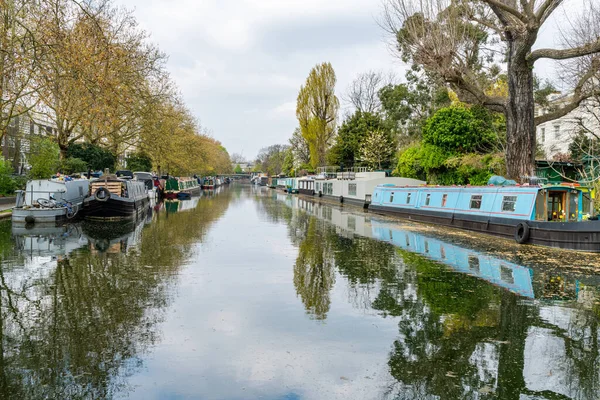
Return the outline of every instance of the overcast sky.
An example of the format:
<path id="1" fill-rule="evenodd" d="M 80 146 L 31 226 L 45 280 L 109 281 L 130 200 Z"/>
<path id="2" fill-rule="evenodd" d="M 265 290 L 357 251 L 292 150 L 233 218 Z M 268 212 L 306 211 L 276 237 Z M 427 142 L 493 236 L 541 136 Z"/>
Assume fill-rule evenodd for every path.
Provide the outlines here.
<path id="1" fill-rule="evenodd" d="M 297 125 L 295 114 L 295 104 L 298 91 L 313 66 L 324 61 L 331 62 L 338 77 L 337 92 L 340 99 L 351 81 L 358 73 L 372 70 L 393 71 L 400 77 L 404 76 L 405 67 L 390 51 L 386 34 L 377 23 L 382 8 L 380 0 L 117 0 L 126 7 L 134 10 L 141 27 L 151 34 L 151 40 L 169 55 L 168 69 L 179 87 L 188 106 L 205 127 L 232 153 L 242 153 L 248 159 L 254 159 L 259 149 L 270 144 L 285 144 Z M 544 45 L 552 45 L 555 22 L 541 32 Z"/>

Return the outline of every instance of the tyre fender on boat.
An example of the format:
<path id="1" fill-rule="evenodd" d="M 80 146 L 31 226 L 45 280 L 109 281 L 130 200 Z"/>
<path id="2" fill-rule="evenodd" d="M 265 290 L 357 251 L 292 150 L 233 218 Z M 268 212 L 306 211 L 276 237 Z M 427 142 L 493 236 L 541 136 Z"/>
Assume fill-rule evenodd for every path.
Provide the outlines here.
<path id="1" fill-rule="evenodd" d="M 102 201 L 103 202 L 107 201 L 110 197 L 111 193 L 108 189 L 104 187 L 101 187 L 96 190 L 94 194 L 94 198 L 98 201 Z"/>
<path id="2" fill-rule="evenodd" d="M 515 231 L 515 241 L 520 244 L 523 244 L 528 241 L 528 240 L 530 236 L 530 229 L 529 225 L 525 222 L 521 222 L 516 226 Z"/>

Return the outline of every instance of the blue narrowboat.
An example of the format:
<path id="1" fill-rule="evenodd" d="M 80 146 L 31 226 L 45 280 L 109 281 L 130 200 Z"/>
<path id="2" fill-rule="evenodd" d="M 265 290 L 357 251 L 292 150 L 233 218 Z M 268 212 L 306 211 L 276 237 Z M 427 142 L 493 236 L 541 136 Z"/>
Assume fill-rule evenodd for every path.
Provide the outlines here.
<path id="1" fill-rule="evenodd" d="M 595 252 L 600 252 L 600 223 L 594 215 L 591 189 L 576 184 L 503 186 L 454 186 L 450 187 L 428 186 L 397 186 L 386 184 L 376 186 L 369 208 L 374 211 L 389 213 L 415 221 L 432 223 L 501 236 L 514 238 L 520 244 L 526 243 L 559 248 Z"/>

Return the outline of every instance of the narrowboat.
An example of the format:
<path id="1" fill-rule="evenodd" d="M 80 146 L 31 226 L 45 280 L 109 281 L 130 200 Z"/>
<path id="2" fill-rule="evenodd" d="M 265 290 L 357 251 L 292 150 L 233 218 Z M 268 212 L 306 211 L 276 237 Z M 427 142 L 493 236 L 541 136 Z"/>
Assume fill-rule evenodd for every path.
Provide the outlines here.
<path id="1" fill-rule="evenodd" d="M 285 191 L 286 187 L 286 178 L 278 178 L 277 181 L 277 189 L 280 189 Z"/>
<path id="2" fill-rule="evenodd" d="M 84 200 L 83 209 L 85 215 L 85 219 L 96 220 L 117 220 L 134 219 L 144 214 L 149 204 L 149 198 L 147 193 L 145 184 L 139 181 L 128 179 L 120 179 L 113 175 L 106 175 L 101 178 L 91 181 L 89 196 Z"/>
<path id="3" fill-rule="evenodd" d="M 298 193 L 298 182 L 301 178 L 286 178 L 286 192 L 289 193 L 294 194 Z"/>
<path id="4" fill-rule="evenodd" d="M 202 184 L 202 189 L 214 189 L 215 187 L 215 178 L 209 177 L 205 177 Z"/>
<path id="5" fill-rule="evenodd" d="M 399 186 L 386 184 L 376 186 L 369 209 L 399 216 L 414 221 L 437 224 L 510 238 L 514 238 L 517 243 L 539 245 L 558 248 L 600 253 L 600 222 L 594 214 L 591 189 L 576 184 L 503 186 L 482 186 L 478 187 L 464 186 L 441 187 L 429 186 Z"/>
<path id="6" fill-rule="evenodd" d="M 383 171 L 371 172 L 367 171 L 366 168 L 360 167 L 353 170 L 342 172 L 336 172 L 333 176 L 330 174 L 321 174 L 317 176 L 314 185 L 315 193 L 321 197 L 333 199 L 342 203 L 346 202 L 368 208 L 374 191 L 377 186 L 381 184 L 390 184 L 398 186 L 412 186 L 425 185 L 426 182 L 410 178 L 394 177 L 387 177 Z"/>
<path id="7" fill-rule="evenodd" d="M 150 197 L 151 198 L 156 198 L 157 194 L 156 187 L 155 189 L 154 182 L 154 178 L 152 174 L 148 172 L 134 172 L 133 175 L 135 180 L 142 182 L 143 182 Z"/>
<path id="8" fill-rule="evenodd" d="M 55 223 L 73 219 L 79 216 L 85 197 L 87 197 L 89 192 L 89 182 L 87 179 L 65 180 L 51 179 L 49 180 L 32 180 L 27 182 L 25 191 L 19 190 L 16 194 L 16 202 L 12 212 L 12 221 L 16 223 Z"/>
<path id="9" fill-rule="evenodd" d="M 315 194 L 315 181 L 313 176 L 306 176 L 308 177 L 303 177 L 298 180 L 298 193 L 311 196 Z"/>
<path id="10" fill-rule="evenodd" d="M 171 177 L 166 181 L 165 188 L 165 198 L 170 199 L 180 198 L 179 199 L 189 198 L 193 195 L 198 195 L 200 192 L 200 186 L 195 178 L 191 178 L 187 177 L 179 178 Z"/>

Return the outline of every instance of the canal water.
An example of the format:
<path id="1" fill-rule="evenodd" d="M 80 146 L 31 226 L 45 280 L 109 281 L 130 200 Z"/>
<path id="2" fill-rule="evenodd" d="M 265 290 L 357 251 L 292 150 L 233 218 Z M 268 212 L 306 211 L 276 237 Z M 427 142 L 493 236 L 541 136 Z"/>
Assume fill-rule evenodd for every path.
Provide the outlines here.
<path id="1" fill-rule="evenodd" d="M 408 224 L 358 209 L 317 203 L 269 189 L 235 184 L 188 201 L 161 204 L 136 224 L 93 225 L 82 223 L 59 228 L 20 229 L 7 222 L 0 224 L 1 271 L 0 276 L 0 399 L 259 399 L 282 400 L 311 399 L 600 399 L 599 351 L 600 281 L 597 256 L 519 246 L 508 241 Z"/>

